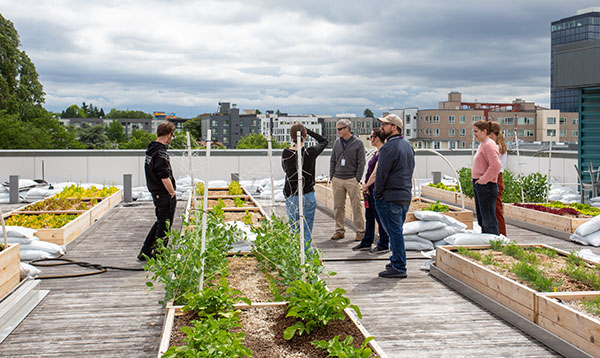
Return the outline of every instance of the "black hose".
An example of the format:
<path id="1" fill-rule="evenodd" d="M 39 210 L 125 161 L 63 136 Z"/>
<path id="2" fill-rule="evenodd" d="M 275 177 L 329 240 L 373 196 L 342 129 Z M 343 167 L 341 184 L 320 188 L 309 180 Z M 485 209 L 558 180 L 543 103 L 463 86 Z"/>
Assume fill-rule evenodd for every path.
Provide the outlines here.
<path id="1" fill-rule="evenodd" d="M 75 274 L 42 276 L 36 276 L 35 279 L 49 279 L 70 278 L 88 276 L 100 274 L 107 272 L 110 269 L 128 271 L 144 271 L 144 268 L 133 268 L 110 266 L 106 266 L 99 264 L 94 264 L 80 261 L 76 261 L 69 259 L 60 257 L 58 258 L 47 258 L 30 261 L 33 266 L 44 267 L 62 266 L 69 265 L 74 265 L 85 268 L 94 270 L 96 271 Z M 54 263 L 47 263 L 53 261 L 59 261 Z"/>

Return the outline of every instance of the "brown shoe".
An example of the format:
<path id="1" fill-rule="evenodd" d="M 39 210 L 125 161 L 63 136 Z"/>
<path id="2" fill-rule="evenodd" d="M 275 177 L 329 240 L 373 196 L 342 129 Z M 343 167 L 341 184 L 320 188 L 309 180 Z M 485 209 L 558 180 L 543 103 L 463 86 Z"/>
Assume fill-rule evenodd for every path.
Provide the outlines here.
<path id="1" fill-rule="evenodd" d="M 364 236 L 364 232 L 356 232 L 355 241 L 361 241 Z"/>
<path id="2" fill-rule="evenodd" d="M 340 232 L 336 232 L 331 236 L 331 240 L 339 240 L 344 238 L 345 237 L 344 233 Z"/>

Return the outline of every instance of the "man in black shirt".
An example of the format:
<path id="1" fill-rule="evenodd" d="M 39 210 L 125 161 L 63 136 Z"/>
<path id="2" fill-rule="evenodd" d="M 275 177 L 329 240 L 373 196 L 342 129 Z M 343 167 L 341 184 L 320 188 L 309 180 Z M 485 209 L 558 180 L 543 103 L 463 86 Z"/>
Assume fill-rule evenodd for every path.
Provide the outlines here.
<path id="1" fill-rule="evenodd" d="M 157 239 L 165 237 L 168 231 L 167 224 L 172 225 L 174 217 L 176 205 L 176 197 L 175 192 L 176 186 L 167 152 L 167 147 L 172 141 L 175 129 L 174 123 L 169 122 L 162 122 L 157 129 L 157 139 L 149 144 L 146 151 L 145 164 L 145 173 L 147 186 L 151 194 L 155 208 L 155 212 L 157 219 L 147 235 L 142 248 L 138 256 L 138 260 L 146 260 L 155 256 L 155 246 Z M 165 240 L 164 245 L 168 244 Z"/>

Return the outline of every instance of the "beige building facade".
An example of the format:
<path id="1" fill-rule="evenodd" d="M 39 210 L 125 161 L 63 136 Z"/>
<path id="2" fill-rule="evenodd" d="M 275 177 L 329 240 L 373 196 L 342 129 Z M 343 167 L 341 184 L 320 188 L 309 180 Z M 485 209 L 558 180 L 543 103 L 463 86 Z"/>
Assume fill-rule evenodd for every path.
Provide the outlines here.
<path id="1" fill-rule="evenodd" d="M 576 143 L 578 139 L 578 113 L 562 113 L 558 110 L 547 109 L 536 105 L 532 102 L 526 102 L 520 99 L 516 99 L 511 103 L 473 103 L 463 102 L 461 92 L 449 92 L 448 101 L 440 102 L 438 109 L 426 109 L 417 111 L 417 137 L 410 140 L 416 148 L 441 149 L 453 149 L 470 148 L 473 141 L 472 127 L 474 122 L 481 120 L 489 120 L 497 122 L 502 126 L 502 131 L 506 138 L 507 142 L 513 142 L 517 139 L 527 142 L 551 142 Z"/>

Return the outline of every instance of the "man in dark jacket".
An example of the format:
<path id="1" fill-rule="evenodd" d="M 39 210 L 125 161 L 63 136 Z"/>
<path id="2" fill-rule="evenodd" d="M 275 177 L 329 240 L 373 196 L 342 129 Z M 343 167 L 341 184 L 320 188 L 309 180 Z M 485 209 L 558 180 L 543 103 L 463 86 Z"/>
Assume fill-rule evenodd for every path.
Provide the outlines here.
<path id="1" fill-rule="evenodd" d="M 392 251 L 391 262 L 386 265 L 386 270 L 379 273 L 379 277 L 400 278 L 406 278 L 406 256 L 403 232 L 403 226 L 411 201 L 412 178 L 414 167 L 414 150 L 408 141 L 402 137 L 403 121 L 396 115 L 390 114 L 382 118 L 377 118 L 381 123 L 381 127 L 386 136 L 386 143 L 380 148 L 374 193 L 375 207 L 385 230 L 388 233 Z"/>
<path id="2" fill-rule="evenodd" d="M 148 233 L 138 257 L 139 260 L 146 260 L 155 256 L 155 246 L 157 239 L 165 237 L 168 231 L 167 225 L 172 225 L 174 217 L 176 205 L 176 197 L 175 192 L 176 186 L 167 152 L 167 147 L 172 141 L 175 129 L 174 123 L 168 122 L 162 122 L 157 129 L 157 139 L 149 144 L 146 151 L 145 164 L 145 173 L 147 186 L 151 194 L 155 208 L 155 212 L 157 219 Z"/>

